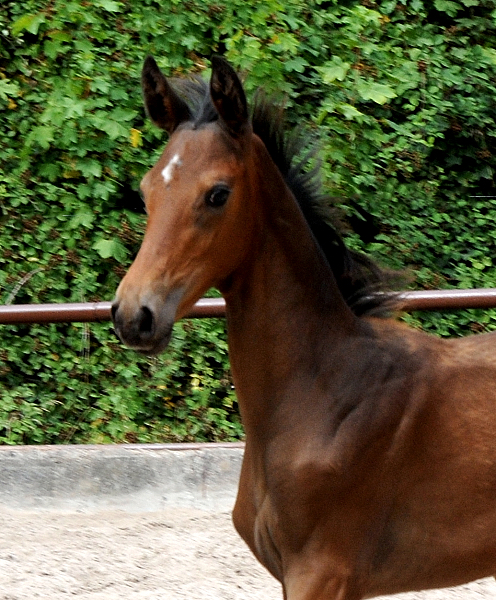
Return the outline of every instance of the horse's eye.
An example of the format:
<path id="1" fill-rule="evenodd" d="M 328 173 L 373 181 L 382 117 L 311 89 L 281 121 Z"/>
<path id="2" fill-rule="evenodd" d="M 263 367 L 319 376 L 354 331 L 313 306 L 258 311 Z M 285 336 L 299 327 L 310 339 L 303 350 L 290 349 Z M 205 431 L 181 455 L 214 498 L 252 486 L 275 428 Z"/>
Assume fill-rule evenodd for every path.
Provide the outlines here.
<path id="1" fill-rule="evenodd" d="M 205 197 L 205 202 L 209 207 L 216 208 L 222 207 L 226 202 L 230 194 L 231 190 L 227 186 L 221 185 L 217 185 L 208 192 Z"/>

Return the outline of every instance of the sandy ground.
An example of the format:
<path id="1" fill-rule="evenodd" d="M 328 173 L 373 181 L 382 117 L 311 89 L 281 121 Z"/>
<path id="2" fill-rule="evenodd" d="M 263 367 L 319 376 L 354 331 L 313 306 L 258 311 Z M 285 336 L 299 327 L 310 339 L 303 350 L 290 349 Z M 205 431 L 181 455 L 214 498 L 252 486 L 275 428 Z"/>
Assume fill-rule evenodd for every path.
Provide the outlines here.
<path id="1" fill-rule="evenodd" d="M 157 513 L 131 514 L 122 512 L 76 513 L 27 513 L 2 510 L 0 517 L 0 600 L 31 600 L 42 598 L 53 600 L 72 598 L 89 600 L 283 600 L 279 585 L 259 566 L 233 530 L 229 514 L 212 514 L 189 510 L 174 510 Z M 401 600 L 482 600 L 496 598 L 496 583 L 491 579 L 448 591 L 435 591 L 403 595 Z"/>

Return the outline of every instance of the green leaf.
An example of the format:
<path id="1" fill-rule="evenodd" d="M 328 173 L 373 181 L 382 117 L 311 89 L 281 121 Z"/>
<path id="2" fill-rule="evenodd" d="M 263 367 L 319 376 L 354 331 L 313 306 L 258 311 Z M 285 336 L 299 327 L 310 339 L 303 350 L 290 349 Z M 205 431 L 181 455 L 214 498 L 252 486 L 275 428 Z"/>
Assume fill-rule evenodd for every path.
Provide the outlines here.
<path id="1" fill-rule="evenodd" d="M 496 65 L 496 50 L 493 48 L 488 48 L 484 47 L 486 48 L 482 48 L 482 51 L 485 56 L 495 65 Z"/>
<path id="2" fill-rule="evenodd" d="M 336 110 L 340 112 L 347 120 L 351 120 L 355 119 L 357 120 L 361 120 L 366 116 L 352 105 L 345 103 L 343 103 L 336 106 Z"/>
<path id="3" fill-rule="evenodd" d="M 321 67 L 317 67 L 318 72 L 320 73 L 324 82 L 328 84 L 332 83 L 337 80 L 342 81 L 344 80 L 352 64 L 342 61 L 341 58 L 334 56 L 332 60 L 328 62 Z"/>
<path id="4" fill-rule="evenodd" d="M 44 53 L 48 58 L 55 59 L 58 55 L 62 51 L 64 47 L 62 43 L 58 40 L 47 40 L 44 44 Z"/>
<path id="5" fill-rule="evenodd" d="M 456 13 L 462 8 L 458 2 L 454 2 L 450 0 L 435 0 L 434 5 L 436 9 L 442 12 L 446 12 L 450 16 L 456 16 Z"/>
<path id="6" fill-rule="evenodd" d="M 45 177 L 52 182 L 56 181 L 60 175 L 61 170 L 59 165 L 55 163 L 46 163 L 40 166 L 40 174 Z"/>
<path id="7" fill-rule="evenodd" d="M 113 0 L 94 0 L 94 2 L 95 6 L 100 7 L 109 12 L 117 13 L 121 11 L 121 7 L 122 7 L 121 3 L 117 2 Z"/>
<path id="8" fill-rule="evenodd" d="M 86 228 L 90 228 L 94 221 L 95 217 L 94 213 L 85 208 L 80 208 L 74 215 L 69 222 L 69 228 L 76 229 L 82 226 Z"/>
<path id="9" fill-rule="evenodd" d="M 97 161 L 93 159 L 82 159 L 77 162 L 77 168 L 80 170 L 84 177 L 94 177 L 99 178 L 102 174 L 102 168 L 101 164 Z"/>
<path id="10" fill-rule="evenodd" d="M 357 90 L 362 99 L 367 101 L 370 100 L 380 105 L 384 104 L 389 100 L 398 97 L 396 93 L 390 86 L 383 84 L 361 80 L 357 86 Z"/>
<path id="11" fill-rule="evenodd" d="M 120 137 L 128 137 L 128 129 L 119 122 L 113 119 L 109 119 L 100 123 L 100 129 L 105 132 L 109 136 L 111 140 L 115 140 Z"/>
<path id="12" fill-rule="evenodd" d="M 13 81 L 9 79 L 0 79 L 0 99 L 7 100 L 11 96 L 18 96 L 20 88 L 18 83 Z"/>
<path id="13" fill-rule="evenodd" d="M 127 250 L 119 240 L 115 238 L 110 239 L 102 239 L 98 241 L 93 244 L 92 248 L 97 251 L 101 258 L 107 259 L 112 258 L 120 262 L 124 261 L 127 257 Z"/>
<path id="14" fill-rule="evenodd" d="M 28 137 L 28 143 L 31 144 L 35 142 L 44 149 L 48 149 L 53 141 L 55 140 L 55 127 L 48 125 L 41 125 L 34 128 Z"/>
<path id="15" fill-rule="evenodd" d="M 137 110 L 131 110 L 120 108 L 116 108 L 110 113 L 113 119 L 118 122 L 125 121 L 129 121 L 135 118 L 137 114 Z"/>
<path id="16" fill-rule="evenodd" d="M 286 72 L 290 72 L 294 71 L 298 73 L 303 73 L 308 66 L 308 62 L 301 57 L 296 57 L 286 60 L 284 66 Z"/>
<path id="17" fill-rule="evenodd" d="M 23 31 L 27 31 L 35 35 L 38 33 L 39 26 L 44 23 L 46 18 L 44 13 L 38 13 L 32 14 L 24 15 L 16 20 L 11 27 L 11 32 L 14 37 L 16 37 Z"/>

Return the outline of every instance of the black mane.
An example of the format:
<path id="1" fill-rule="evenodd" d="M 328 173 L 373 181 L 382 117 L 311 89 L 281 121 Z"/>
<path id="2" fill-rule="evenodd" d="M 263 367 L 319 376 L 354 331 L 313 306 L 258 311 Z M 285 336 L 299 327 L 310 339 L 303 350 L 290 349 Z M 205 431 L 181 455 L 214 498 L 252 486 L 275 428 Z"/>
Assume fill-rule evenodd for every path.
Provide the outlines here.
<path id="1" fill-rule="evenodd" d="M 251 118 L 254 133 L 260 137 L 297 201 L 317 243 L 328 261 L 343 297 L 356 315 L 387 316 L 394 307 L 394 295 L 384 293 L 388 282 L 393 278 L 366 256 L 347 248 L 338 232 L 339 222 L 332 198 L 323 191 L 320 175 L 320 165 L 316 158 L 316 145 L 309 141 L 303 130 L 286 131 L 283 108 L 270 100 L 262 93 L 257 93 L 252 103 Z M 210 98 L 208 84 L 200 78 L 173 80 L 173 86 L 189 105 L 195 127 L 215 121 L 219 118 Z"/>

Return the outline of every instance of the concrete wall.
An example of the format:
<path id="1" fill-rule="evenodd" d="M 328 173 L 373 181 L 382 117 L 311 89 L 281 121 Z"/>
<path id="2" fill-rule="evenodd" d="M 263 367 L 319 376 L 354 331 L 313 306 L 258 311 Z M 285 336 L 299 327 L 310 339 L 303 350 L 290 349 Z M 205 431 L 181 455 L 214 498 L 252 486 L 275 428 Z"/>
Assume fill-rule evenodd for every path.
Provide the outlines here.
<path id="1" fill-rule="evenodd" d="M 87 510 L 118 509 L 134 512 L 143 512 L 159 510 L 169 507 L 183 508 L 190 507 L 214 511 L 230 510 L 234 504 L 243 452 L 243 444 L 169 444 L 163 445 L 43 446 L 0 446 L 0 505 L 19 510 Z"/>

